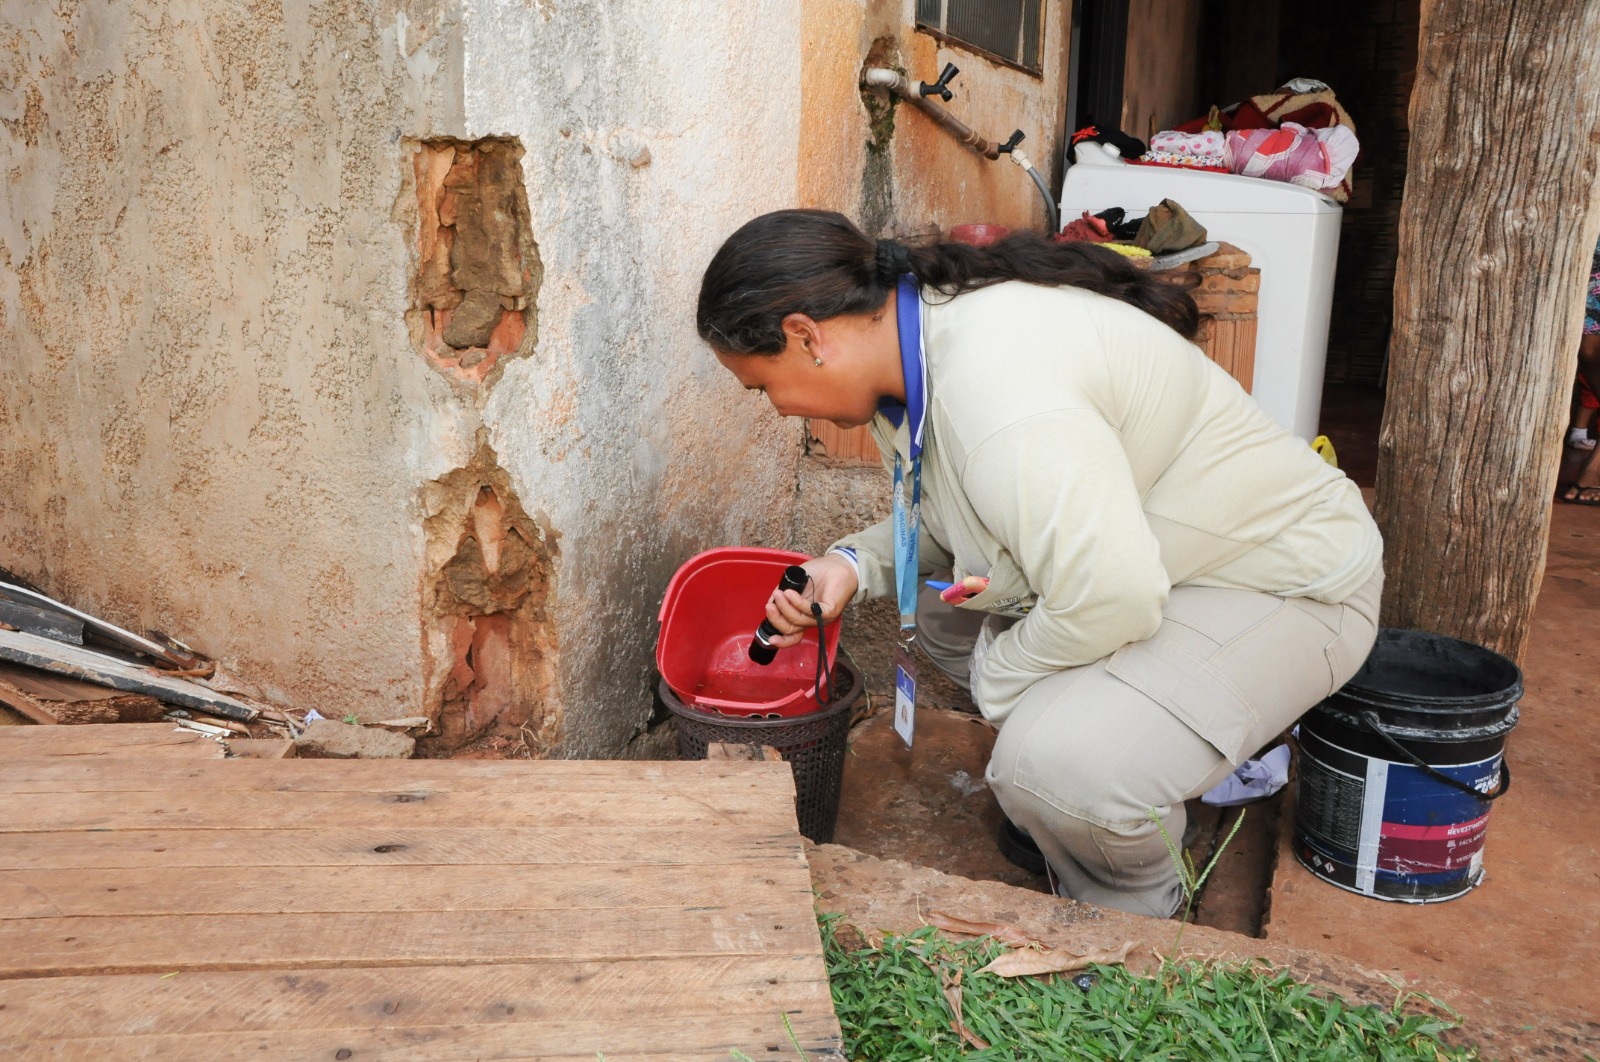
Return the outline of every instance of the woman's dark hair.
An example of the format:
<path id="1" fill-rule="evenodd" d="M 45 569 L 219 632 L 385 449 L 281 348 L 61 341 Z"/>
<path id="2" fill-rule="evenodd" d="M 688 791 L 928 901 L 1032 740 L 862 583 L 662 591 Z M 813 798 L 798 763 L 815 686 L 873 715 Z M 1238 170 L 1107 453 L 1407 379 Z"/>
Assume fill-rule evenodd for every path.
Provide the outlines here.
<path id="1" fill-rule="evenodd" d="M 1040 232 L 1023 231 L 985 247 L 935 241 L 907 245 L 887 240 L 872 241 L 841 213 L 816 210 L 781 210 L 762 215 L 745 224 L 726 240 L 705 270 L 697 310 L 698 334 L 720 352 L 739 354 L 776 354 L 786 345 L 781 322 L 790 313 L 801 313 L 820 321 L 844 314 L 872 313 L 882 306 L 902 273 L 911 272 L 919 283 L 950 297 L 1011 279 L 1049 286 L 1072 286 L 1127 302 L 1192 340 L 1199 326 L 1196 305 L 1181 282 L 1141 269 L 1116 252 L 1084 242 L 1059 243 Z"/>

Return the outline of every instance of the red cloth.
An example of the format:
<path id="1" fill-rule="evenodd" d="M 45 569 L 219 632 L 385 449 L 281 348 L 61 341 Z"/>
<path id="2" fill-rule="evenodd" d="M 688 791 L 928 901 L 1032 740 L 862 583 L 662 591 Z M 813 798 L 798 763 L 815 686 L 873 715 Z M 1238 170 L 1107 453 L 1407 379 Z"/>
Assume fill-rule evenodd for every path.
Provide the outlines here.
<path id="1" fill-rule="evenodd" d="M 1058 236 L 1059 242 L 1085 242 L 1100 243 L 1111 242 L 1113 238 L 1105 221 L 1095 217 L 1085 210 L 1080 218 L 1069 222 Z"/>
<path id="2" fill-rule="evenodd" d="M 1246 100 L 1230 111 L 1218 112 L 1218 118 L 1222 132 L 1276 127 L 1278 122 L 1268 118 L 1252 100 Z M 1175 130 L 1186 133 L 1199 133 L 1207 128 L 1209 114 L 1175 126 Z"/>

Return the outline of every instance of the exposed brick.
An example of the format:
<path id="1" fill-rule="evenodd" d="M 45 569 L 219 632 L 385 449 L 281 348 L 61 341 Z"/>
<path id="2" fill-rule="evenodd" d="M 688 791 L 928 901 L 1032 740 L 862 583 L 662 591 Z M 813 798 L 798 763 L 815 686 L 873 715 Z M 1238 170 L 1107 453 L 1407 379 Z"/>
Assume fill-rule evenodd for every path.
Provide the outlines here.
<path id="1" fill-rule="evenodd" d="M 1237 292 L 1254 293 L 1259 291 L 1260 281 L 1259 269 L 1242 270 L 1242 275 L 1234 275 L 1230 272 L 1203 274 L 1198 291 L 1208 293 L 1230 293 Z"/>
<path id="2" fill-rule="evenodd" d="M 1236 269 L 1248 267 L 1251 263 L 1250 255 L 1232 244 L 1221 241 L 1218 251 L 1207 257 L 1197 260 L 1195 265 L 1200 271 Z"/>

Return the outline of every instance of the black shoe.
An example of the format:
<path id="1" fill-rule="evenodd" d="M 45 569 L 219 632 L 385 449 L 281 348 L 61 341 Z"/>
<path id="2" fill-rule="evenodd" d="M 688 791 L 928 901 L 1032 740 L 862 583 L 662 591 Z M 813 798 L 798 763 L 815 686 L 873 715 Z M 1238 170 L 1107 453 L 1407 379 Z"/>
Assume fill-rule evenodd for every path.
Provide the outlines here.
<path id="1" fill-rule="evenodd" d="M 1046 861 L 1041 851 L 1029 834 L 1006 817 L 997 836 L 997 843 L 1001 852 L 1011 863 L 1036 875 L 1046 875 Z"/>

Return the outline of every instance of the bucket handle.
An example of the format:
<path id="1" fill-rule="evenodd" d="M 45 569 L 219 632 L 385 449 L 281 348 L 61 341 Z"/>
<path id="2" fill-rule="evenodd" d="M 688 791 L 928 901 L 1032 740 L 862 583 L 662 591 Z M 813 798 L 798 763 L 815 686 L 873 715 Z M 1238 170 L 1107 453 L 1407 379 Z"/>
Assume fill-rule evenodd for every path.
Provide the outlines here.
<path id="1" fill-rule="evenodd" d="M 1468 794 L 1486 803 L 1495 801 L 1508 792 L 1511 784 L 1511 771 L 1503 753 L 1499 767 L 1499 785 L 1495 792 L 1487 794 L 1459 780 L 1444 774 L 1422 760 L 1403 746 L 1385 730 L 1376 712 L 1366 711 L 1361 713 L 1361 717 L 1371 731 L 1376 734 L 1405 761 L 1417 767 L 1438 781 Z"/>

